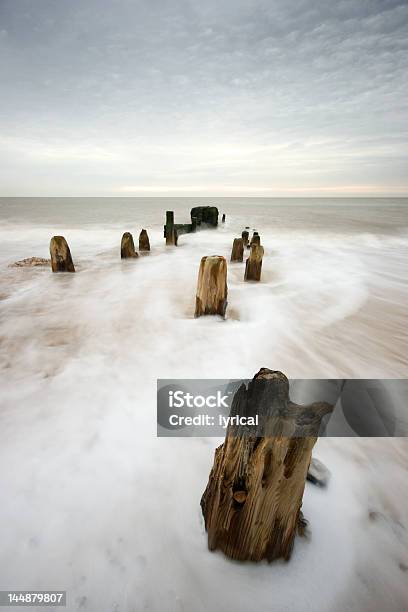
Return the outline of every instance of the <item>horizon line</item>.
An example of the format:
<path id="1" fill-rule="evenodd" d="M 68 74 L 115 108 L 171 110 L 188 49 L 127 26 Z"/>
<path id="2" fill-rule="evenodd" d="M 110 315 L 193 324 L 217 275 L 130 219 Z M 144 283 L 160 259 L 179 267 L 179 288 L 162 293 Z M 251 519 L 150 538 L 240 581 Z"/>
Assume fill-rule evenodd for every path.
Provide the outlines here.
<path id="1" fill-rule="evenodd" d="M 389 194 L 375 195 L 371 194 L 345 195 L 254 195 L 247 194 L 243 195 L 194 195 L 196 194 L 187 195 L 185 193 L 178 195 L 120 195 L 42 195 L 38 194 L 26 195 L 0 195 L 0 199 L 10 199 L 17 198 L 21 199 L 28 198 L 102 198 L 129 199 L 155 199 L 159 198 L 178 199 L 182 198 L 187 199 L 195 198 L 208 199 L 216 198 L 221 199 L 234 199 L 238 198 L 249 199 L 322 199 L 341 199 L 345 200 L 352 199 L 385 199 L 389 198 L 396 199 L 408 199 L 408 194 Z"/>

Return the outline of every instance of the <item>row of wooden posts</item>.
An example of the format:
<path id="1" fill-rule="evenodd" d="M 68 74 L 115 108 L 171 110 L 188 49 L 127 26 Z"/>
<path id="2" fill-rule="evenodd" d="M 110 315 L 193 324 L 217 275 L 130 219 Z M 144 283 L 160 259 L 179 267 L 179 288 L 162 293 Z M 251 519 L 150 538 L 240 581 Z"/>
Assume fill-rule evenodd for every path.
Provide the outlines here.
<path id="1" fill-rule="evenodd" d="M 205 256 L 201 259 L 197 287 L 195 313 L 195 317 L 206 315 L 220 315 L 224 317 L 226 312 L 228 288 L 227 285 L 227 264 L 226 259 L 222 256 L 215 255 L 213 256 Z M 231 256 L 231 262 L 243 262 L 244 252 L 244 248 L 250 248 L 250 254 L 246 262 L 244 279 L 247 281 L 259 281 L 261 277 L 262 262 L 264 250 L 260 243 L 260 235 L 255 231 L 250 243 L 249 242 L 249 234 L 246 230 L 242 232 L 242 237 L 234 239 Z"/>
<path id="2" fill-rule="evenodd" d="M 290 401 L 288 379 L 280 372 L 262 367 L 246 388 L 244 384 L 235 394 L 229 416 L 249 417 L 259 413 L 263 424 L 261 435 L 240 424 L 228 426 L 224 444 L 215 451 L 214 463 L 201 502 L 210 550 L 220 549 L 229 557 L 236 560 L 269 561 L 279 558 L 290 559 L 296 533 L 303 534 L 306 523 L 301 510 L 306 477 L 312 457 L 312 450 L 317 438 L 322 418 L 333 409 L 323 402 L 305 406 L 297 405 Z M 227 304 L 227 262 L 224 256 L 204 256 L 200 263 L 196 299 L 195 317 L 211 314 L 225 316 Z M 264 250 L 260 243 L 260 235 L 255 231 L 250 242 L 248 230 L 243 230 L 241 238 L 234 238 L 230 262 L 243 262 L 245 249 L 251 249 L 245 268 L 245 280 L 260 280 Z M 75 272 L 69 246 L 63 236 L 53 236 L 50 245 L 52 272 Z M 121 258 L 138 258 L 132 235 L 126 231 L 121 240 Z M 150 241 L 145 229 L 139 235 L 139 251 L 150 251 Z"/>
<path id="3" fill-rule="evenodd" d="M 75 268 L 67 241 L 63 236 L 55 236 L 51 238 L 50 245 L 51 268 L 53 272 L 75 272 Z M 137 258 L 138 254 L 135 249 L 133 237 L 130 232 L 125 232 L 122 237 L 121 244 L 121 259 L 132 258 Z M 142 229 L 139 236 L 139 251 L 150 252 L 150 241 L 146 230 Z"/>
<path id="4" fill-rule="evenodd" d="M 304 535 L 307 523 L 301 511 L 304 488 L 322 418 L 331 412 L 333 407 L 323 402 L 301 406 L 290 401 L 288 380 L 283 373 L 262 367 L 247 387 L 241 385 L 233 399 L 230 411 L 231 419 L 258 415 L 263 425 L 261 432 L 241 424 L 228 426 L 224 443 L 216 449 L 208 483 L 201 499 L 201 506 L 208 538 L 208 549 L 213 550 L 220 549 L 233 560 L 270 561 L 280 558 L 290 559 L 296 535 Z M 214 314 L 225 316 L 227 304 L 227 262 L 223 256 L 208 256 L 201 259 L 197 288 L 195 316 Z M 240 238 L 234 238 L 230 262 L 243 262 L 245 247 L 251 250 L 245 266 L 245 280 L 260 281 L 264 251 L 258 232 L 254 231 L 251 242 L 246 228 Z"/>
<path id="5" fill-rule="evenodd" d="M 245 280 L 260 281 L 261 277 L 262 263 L 264 252 L 264 250 L 260 242 L 260 237 L 258 232 L 254 231 L 251 241 L 249 243 L 249 231 L 243 230 L 241 238 L 234 238 L 231 256 L 231 262 L 243 262 L 244 252 L 245 247 L 250 249 L 250 257 L 246 260 L 245 275 Z"/>
<path id="6" fill-rule="evenodd" d="M 200 263 L 196 296 L 195 317 L 199 317 L 203 315 L 218 315 L 225 316 L 228 290 L 227 285 L 227 262 L 223 256 L 213 255 L 215 256 L 204 256 Z M 232 245 L 231 262 L 243 262 L 245 249 L 250 249 L 250 254 L 246 261 L 244 281 L 260 281 L 264 250 L 260 243 L 260 236 L 255 230 L 249 242 L 249 232 L 244 230 L 240 238 L 235 238 Z M 50 243 L 51 266 L 53 272 L 76 272 L 69 247 L 63 236 L 54 236 Z M 121 259 L 138 258 L 131 232 L 125 232 L 122 237 L 121 244 Z M 142 229 L 139 236 L 139 251 L 150 252 L 150 241 L 146 230 Z M 169 221 L 169 213 L 166 220 Z"/>

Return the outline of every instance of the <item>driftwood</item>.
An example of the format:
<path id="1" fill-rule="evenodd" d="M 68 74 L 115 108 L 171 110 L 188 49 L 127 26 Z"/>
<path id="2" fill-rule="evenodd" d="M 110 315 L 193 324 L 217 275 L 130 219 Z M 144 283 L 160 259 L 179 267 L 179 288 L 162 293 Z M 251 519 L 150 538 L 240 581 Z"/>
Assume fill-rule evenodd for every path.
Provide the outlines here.
<path id="1" fill-rule="evenodd" d="M 72 259 L 70 250 L 68 244 L 63 236 L 55 236 L 51 238 L 50 245 L 51 267 L 53 272 L 75 272 L 75 268 Z"/>
<path id="2" fill-rule="evenodd" d="M 225 258 L 221 256 L 205 256 L 201 259 L 198 280 L 196 298 L 195 317 L 199 317 L 208 314 L 225 316 L 227 304 L 227 264 Z"/>
<path id="3" fill-rule="evenodd" d="M 249 257 L 246 261 L 245 276 L 245 281 L 260 281 L 261 277 L 262 261 L 264 250 L 262 246 L 256 244 L 252 244 Z"/>
<path id="4" fill-rule="evenodd" d="M 235 238 L 233 242 L 233 245 L 231 255 L 231 262 L 243 262 L 244 246 L 243 239 L 241 238 Z"/>
<path id="5" fill-rule="evenodd" d="M 242 232 L 242 236 L 244 247 L 247 247 L 249 243 L 249 232 L 245 230 L 243 231 Z"/>
<path id="6" fill-rule="evenodd" d="M 308 406 L 299 406 L 289 400 L 289 382 L 282 373 L 262 368 L 247 386 L 241 385 L 233 398 L 230 417 L 259 417 L 259 425 L 253 427 L 237 424 L 229 425 L 224 443 L 216 449 L 214 462 L 206 489 L 201 500 L 201 505 L 208 537 L 209 550 L 221 549 L 231 559 L 259 561 L 263 559 L 270 561 L 281 557 L 288 560 L 291 554 L 296 533 L 302 533 L 306 523 L 301 512 L 302 499 L 313 447 L 316 441 L 323 416 L 330 413 L 334 407 L 326 403 L 315 403 Z"/>
<path id="7" fill-rule="evenodd" d="M 146 230 L 142 229 L 139 236 L 139 251 L 150 251 L 150 243 L 148 235 Z"/>
<path id="8" fill-rule="evenodd" d="M 133 238 L 131 233 L 125 232 L 122 237 L 121 244 L 121 259 L 130 258 L 137 258 L 138 256 L 135 250 Z"/>

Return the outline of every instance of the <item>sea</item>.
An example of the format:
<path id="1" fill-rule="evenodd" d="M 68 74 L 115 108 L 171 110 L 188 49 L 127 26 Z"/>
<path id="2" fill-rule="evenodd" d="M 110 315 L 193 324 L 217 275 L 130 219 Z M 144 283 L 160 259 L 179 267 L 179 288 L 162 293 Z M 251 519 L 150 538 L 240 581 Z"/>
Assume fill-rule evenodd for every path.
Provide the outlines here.
<path id="1" fill-rule="evenodd" d="M 185 612 L 245 612 L 253 608 L 278 612 L 402 611 L 408 608 L 408 438 L 320 438 L 314 453 L 332 472 L 327 489 L 306 484 L 303 511 L 309 523 L 309 537 L 297 539 L 290 563 L 235 563 L 208 551 L 200 505 L 219 438 L 158 438 L 156 434 L 156 383 L 158 378 L 250 378 L 262 367 L 281 371 L 291 378 L 356 378 L 405 379 L 408 374 L 408 198 L 34 198 L 0 198 L 0 589 L 66 589 L 68 610 L 127 612 L 143 610 Z M 223 255 L 228 261 L 228 302 L 226 317 L 193 317 L 199 262 L 204 255 Z M 216 228 L 180 236 L 178 247 L 166 247 L 163 232 L 166 210 L 174 210 L 176 223 L 189 223 L 192 206 L 214 204 L 227 219 Z M 261 283 L 244 282 L 245 263 L 229 263 L 232 243 L 246 227 L 259 232 L 265 250 Z M 9 265 L 26 257 L 48 257 L 51 236 L 62 235 L 67 239 L 77 273 L 53 275 L 48 267 L 19 268 Z M 136 245 L 142 227 L 149 233 L 151 251 L 133 260 L 120 260 L 121 234 L 131 231 Z"/>

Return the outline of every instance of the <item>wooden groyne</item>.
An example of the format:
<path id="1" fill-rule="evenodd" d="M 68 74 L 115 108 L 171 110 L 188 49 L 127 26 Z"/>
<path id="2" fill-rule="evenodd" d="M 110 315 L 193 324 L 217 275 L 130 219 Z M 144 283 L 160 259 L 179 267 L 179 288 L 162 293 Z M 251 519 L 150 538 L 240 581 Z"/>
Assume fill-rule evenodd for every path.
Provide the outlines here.
<path id="1" fill-rule="evenodd" d="M 166 223 L 164 226 L 164 236 L 166 239 L 166 245 L 170 245 L 177 246 L 178 242 L 178 236 L 189 233 L 194 233 L 197 228 L 197 220 L 193 217 L 191 223 L 181 224 L 176 224 L 174 221 L 174 211 L 166 211 Z"/>
<path id="2" fill-rule="evenodd" d="M 190 210 L 191 223 L 179 224 L 175 223 L 174 218 L 174 211 L 166 211 L 166 222 L 164 226 L 164 236 L 166 239 L 166 245 L 177 246 L 179 236 L 184 234 L 196 232 L 197 228 L 205 227 L 216 227 L 218 224 L 218 209 L 215 207 L 206 206 L 204 207 L 195 207 Z"/>

